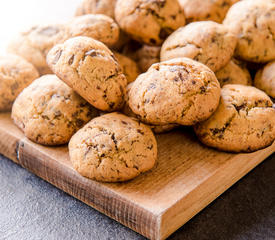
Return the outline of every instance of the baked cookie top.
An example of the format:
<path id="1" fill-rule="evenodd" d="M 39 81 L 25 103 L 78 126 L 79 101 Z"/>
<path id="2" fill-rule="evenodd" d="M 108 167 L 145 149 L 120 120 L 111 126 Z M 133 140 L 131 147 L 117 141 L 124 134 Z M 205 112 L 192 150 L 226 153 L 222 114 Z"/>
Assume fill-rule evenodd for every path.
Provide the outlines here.
<path id="1" fill-rule="evenodd" d="M 275 99 L 275 61 L 273 61 L 269 63 L 257 72 L 257 73 L 254 80 L 254 85 L 258 88 L 264 91 L 270 96 Z"/>
<path id="2" fill-rule="evenodd" d="M 235 3 L 239 1 L 240 0 L 179 0 L 179 2 L 185 14 L 187 23 L 198 21 L 202 21 L 209 20 L 214 21 L 219 23 L 223 23 L 222 22 L 229 8 Z"/>
<path id="3" fill-rule="evenodd" d="M 56 45 L 48 54 L 47 61 L 53 72 L 62 80 L 74 89 L 80 95 L 95 107 L 103 111 L 113 111 L 123 107 L 124 101 L 125 89 L 127 85 L 127 80 L 123 73 L 119 64 L 113 54 L 103 43 L 88 37 L 76 37 L 68 40 L 61 44 Z"/>
<path id="4" fill-rule="evenodd" d="M 12 118 L 17 126 L 21 129 L 28 138 L 35 142 L 46 145 L 58 145 L 68 143 L 72 135 L 86 123 L 99 114 L 98 111 L 89 104 L 69 87 L 54 75 L 44 75 L 43 77 L 39 78 L 21 92 L 21 94 L 17 97 L 12 109 Z"/>
<path id="5" fill-rule="evenodd" d="M 69 148 L 70 158 L 74 168 L 83 176 L 100 181 L 107 182 L 117 182 L 129 180 L 150 169 L 154 166 L 157 156 L 157 142 L 152 132 L 149 127 L 122 114 L 116 113 L 109 113 L 92 120 L 74 135 L 70 141 Z"/>
<path id="6" fill-rule="evenodd" d="M 228 12 L 226 17 L 224 21 L 224 25 L 228 27 L 232 33 L 236 35 L 238 39 L 235 55 L 239 58 L 247 61 L 256 62 L 267 62 L 275 59 L 275 1 L 271 0 L 247 0 L 245 1 L 241 1 L 233 5 Z"/>
<path id="7" fill-rule="evenodd" d="M 209 68 L 202 64 L 193 60 L 186 58 L 178 58 L 152 65 L 146 73 L 140 75 L 133 84 L 129 93 L 129 105 L 133 112 L 143 121 L 149 124 L 158 125 L 164 125 L 174 123 L 185 125 L 192 125 L 200 121 L 207 119 L 215 110 L 219 104 L 220 92 L 220 85 L 214 74 Z"/>
<path id="8" fill-rule="evenodd" d="M 268 146 L 275 140 L 275 109 L 272 101 L 265 93 L 260 90 L 250 86 L 248 86 L 229 84 L 222 87 L 220 105 L 214 114 L 207 120 L 196 125 L 194 129 L 197 135 L 202 142 L 207 145 L 224 151 L 239 152 L 251 152 Z"/>
<path id="9" fill-rule="evenodd" d="M 23 89 L 29 85 L 32 81 L 39 77 L 39 73 L 32 64 L 28 62 L 24 59 L 18 56 L 11 54 L 0 56 L 0 84 L 1 82 L 0 89 L 0 111 L 10 111 L 13 103 L 15 99 Z"/>
<path id="10" fill-rule="evenodd" d="M 215 72 L 219 70 L 229 62 L 234 53 L 235 48 L 237 41 L 236 37 L 224 26 L 215 22 L 209 21 L 203 21 L 191 23 L 184 27 L 180 28 L 168 37 L 164 43 L 161 49 L 161 61 L 169 60 L 170 59 L 180 57 L 187 57 L 203 63 Z"/>
<path id="11" fill-rule="evenodd" d="M 161 45 L 164 40 L 175 30 L 179 27 L 185 25 L 185 17 L 183 12 L 180 7 L 178 1 L 170 0 L 118 0 L 116 5 L 115 12 L 115 18 L 122 30 L 129 34 L 132 38 L 143 43 L 151 45 Z"/>

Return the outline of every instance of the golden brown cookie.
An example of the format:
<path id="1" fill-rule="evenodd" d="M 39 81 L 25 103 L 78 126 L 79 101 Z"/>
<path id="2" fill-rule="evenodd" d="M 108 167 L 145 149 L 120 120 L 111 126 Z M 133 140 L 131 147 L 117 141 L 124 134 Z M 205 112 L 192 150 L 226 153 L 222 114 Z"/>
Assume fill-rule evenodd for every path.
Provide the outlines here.
<path id="1" fill-rule="evenodd" d="M 254 85 L 258 88 L 266 92 L 267 94 L 273 98 L 275 98 L 275 61 L 268 63 L 265 67 L 259 70 L 256 75 L 254 81 Z"/>
<path id="2" fill-rule="evenodd" d="M 77 9 L 75 15 L 78 16 L 89 14 L 104 14 L 110 17 L 114 18 L 114 13 L 115 5 L 117 0 L 82 0 Z"/>
<path id="3" fill-rule="evenodd" d="M 115 56 L 118 62 L 122 68 L 123 72 L 129 83 L 133 82 L 138 76 L 140 73 L 140 71 L 135 61 L 134 61 L 128 57 L 117 52 L 114 52 L 114 56 Z"/>
<path id="4" fill-rule="evenodd" d="M 119 38 L 119 28 L 118 26 L 113 19 L 109 17 L 102 14 L 90 14 L 82 16 L 73 18 L 67 25 L 70 38 L 72 37 L 83 36 L 90 37 L 102 42 L 103 43 L 109 47 L 112 47 L 118 42 Z"/>
<path id="5" fill-rule="evenodd" d="M 70 159 L 74 167 L 81 175 L 98 181 L 109 182 L 120 182 L 129 180 L 136 177 L 142 173 L 151 169 L 154 165 L 157 158 L 157 143 L 153 133 L 147 126 L 124 115 L 117 113 L 111 113 L 99 117 L 92 120 L 74 135 L 70 141 L 69 146 Z"/>
<path id="6" fill-rule="evenodd" d="M 180 7 L 178 1 L 170 0 L 118 0 L 116 5 L 115 12 L 115 18 L 122 30 L 129 34 L 132 38 L 143 43 L 151 45 L 161 45 L 164 40 L 175 30 L 179 27 L 185 25 L 185 17 L 183 12 Z"/>
<path id="7" fill-rule="evenodd" d="M 12 110 L 12 118 L 17 126 L 24 132 L 25 136 L 35 142 L 46 145 L 58 145 L 67 143 L 75 132 L 90 120 L 98 115 L 98 111 L 94 108 L 78 95 L 69 87 L 54 75 L 46 75 L 40 78 L 39 78 L 26 88 L 23 91 L 15 100 Z"/>
<path id="8" fill-rule="evenodd" d="M 221 23 L 226 15 L 227 12 L 231 6 L 235 3 L 239 1 L 240 0 L 179 0 L 179 2 L 181 6 L 184 11 L 186 17 L 186 21 L 189 23 L 191 22 L 200 21 L 211 20 L 216 22 Z"/>
<path id="9" fill-rule="evenodd" d="M 247 68 L 241 64 L 238 64 L 238 61 L 234 60 L 231 60 L 230 62 L 221 69 L 215 73 L 218 80 L 219 80 L 221 87 L 222 87 L 227 84 L 235 84 L 248 85 L 252 85 L 252 81 L 251 76 Z"/>
<path id="10" fill-rule="evenodd" d="M 187 57 L 193 59 L 202 63 L 209 67 L 212 71 L 216 72 L 227 64 L 230 60 L 233 55 L 236 44 L 236 37 L 232 33 L 228 32 L 227 28 L 222 25 L 215 22 L 209 21 L 203 21 L 201 22 L 197 22 L 191 23 L 184 27 L 180 28 L 168 37 L 164 43 L 161 49 L 161 61 L 169 60 L 170 59 L 180 57 Z"/>
<path id="11" fill-rule="evenodd" d="M 164 125 L 174 123 L 185 125 L 192 125 L 200 121 L 207 119 L 215 110 L 219 104 L 220 92 L 220 85 L 214 74 L 209 68 L 202 64 L 193 60 L 186 58 L 178 58 L 152 65 L 146 73 L 140 75 L 133 84 L 129 93 L 129 105 L 133 112 L 144 122 L 155 125 Z"/>
<path id="12" fill-rule="evenodd" d="M 123 106 L 124 102 L 125 89 L 127 85 L 127 80 L 123 73 L 121 68 L 113 54 L 103 43 L 88 37 L 76 37 L 68 40 L 61 44 L 56 45 L 48 54 L 47 61 L 53 72 L 62 80 L 74 89 L 80 95 L 95 107 L 103 111 L 113 111 L 119 109 Z"/>
<path id="13" fill-rule="evenodd" d="M 241 1 L 233 5 L 228 12 L 226 17 L 224 23 L 230 30 L 234 34 L 238 37 L 238 41 L 235 54 L 239 58 L 247 61 L 256 62 L 267 62 L 275 59 L 275 1 L 271 0 L 244 0 L 246 1 Z"/>
<path id="14" fill-rule="evenodd" d="M 236 152 L 251 152 L 268 146 L 273 143 L 275 136 L 275 109 L 271 100 L 265 93 L 251 86 L 235 85 L 225 85 L 222 89 L 220 105 L 215 113 L 207 120 L 195 126 L 195 131 L 200 140 L 206 145 L 212 147 L 225 151 Z"/>
<path id="15" fill-rule="evenodd" d="M 143 45 L 141 48 L 136 51 L 137 63 L 142 72 L 146 72 L 154 63 L 156 63 L 160 62 L 160 49 L 162 49 L 158 46 L 155 46 Z"/>
<path id="16" fill-rule="evenodd" d="M 126 89 L 125 102 L 124 107 L 123 107 L 121 112 L 127 116 L 131 117 L 132 118 L 138 119 L 138 117 L 131 109 L 129 105 L 129 94 L 130 90 L 133 85 L 133 81 L 132 83 L 128 84 Z M 151 128 L 154 133 L 158 134 L 168 132 L 178 127 L 180 125 L 176 124 L 156 125 L 148 125 L 147 123 L 147 126 Z"/>
<path id="17" fill-rule="evenodd" d="M 56 24 L 48 24 L 46 25 L 38 25 L 33 27 L 26 31 L 19 34 L 11 42 L 8 47 L 7 51 L 22 57 L 34 65 L 41 75 L 52 73 L 46 62 L 46 56 L 48 52 L 56 43 L 61 42 L 67 37 L 66 27 L 64 25 Z"/>
<path id="18" fill-rule="evenodd" d="M 0 84 L 1 82 L 0 89 L 0 111 L 10 111 L 13 103 L 16 98 L 22 90 L 30 84 L 34 80 L 39 77 L 39 74 L 32 64 L 28 62 L 24 59 L 16 55 L 8 54 L 9 55 L 0 56 Z"/>

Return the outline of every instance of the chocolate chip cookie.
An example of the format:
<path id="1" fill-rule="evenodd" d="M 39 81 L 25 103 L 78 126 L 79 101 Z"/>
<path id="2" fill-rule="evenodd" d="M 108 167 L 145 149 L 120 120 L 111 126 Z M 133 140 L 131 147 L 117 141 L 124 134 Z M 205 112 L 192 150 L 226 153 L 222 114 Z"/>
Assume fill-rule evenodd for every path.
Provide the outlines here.
<path id="1" fill-rule="evenodd" d="M 89 14 L 104 14 L 110 17 L 114 18 L 114 13 L 115 5 L 117 0 L 82 0 L 77 9 L 75 15 L 78 16 Z"/>
<path id="2" fill-rule="evenodd" d="M 67 143 L 75 132 L 90 120 L 99 115 L 98 111 L 94 108 L 78 95 L 69 87 L 54 75 L 45 75 L 35 81 L 21 92 L 21 93 L 15 100 L 12 110 L 12 118 L 17 126 L 24 132 L 25 136 L 35 142 L 46 145 L 58 145 Z"/>
<path id="3" fill-rule="evenodd" d="M 141 48 L 136 51 L 137 63 L 142 72 L 146 72 L 154 63 L 156 63 L 160 62 L 160 49 L 162 49 L 158 46 L 155 46 L 143 45 Z"/>
<path id="4" fill-rule="evenodd" d="M 39 77 L 39 74 L 32 64 L 28 62 L 24 59 L 15 55 L 9 54 L 7 55 L 0 56 L 0 84 L 1 82 L 0 89 L 0 112 L 5 111 L 10 111 L 13 103 L 16 98 L 23 89 L 33 82 L 32 81 Z"/>
<path id="5" fill-rule="evenodd" d="M 239 1 L 240 0 L 186 0 L 179 0 L 179 2 L 181 6 L 184 11 L 186 18 L 187 23 L 198 21 L 211 20 L 219 23 L 223 23 L 222 22 L 229 8 L 235 3 Z"/>
<path id="6" fill-rule="evenodd" d="M 136 177 L 140 174 L 151 169 L 154 165 L 157 158 L 157 143 L 153 133 L 147 126 L 124 115 L 117 113 L 110 113 L 91 120 L 88 124 L 74 135 L 70 141 L 69 148 L 70 159 L 74 167 L 81 175 L 98 181 L 109 182 L 120 182 L 129 180 Z"/>
<path id="7" fill-rule="evenodd" d="M 270 96 L 275 99 L 275 61 L 268 63 L 265 67 L 259 70 L 256 75 L 254 81 L 254 85 L 258 88 L 264 91 Z"/>
<path id="8" fill-rule="evenodd" d="M 133 82 L 138 76 L 140 73 L 140 71 L 137 65 L 137 63 L 128 57 L 117 52 L 114 52 L 114 56 L 115 56 L 118 62 L 122 68 L 122 70 L 129 83 Z"/>
<path id="9" fill-rule="evenodd" d="M 238 61 L 236 60 L 231 60 L 228 64 L 217 72 L 215 73 L 218 80 L 219 80 L 221 87 L 222 87 L 227 84 L 235 84 L 248 85 L 252 85 L 252 81 L 251 76 L 248 70 L 244 65 L 245 64 L 238 64 Z"/>
<path id="10" fill-rule="evenodd" d="M 119 109 L 123 106 L 124 102 L 125 89 L 127 85 L 127 80 L 123 73 L 119 64 L 113 54 L 103 43 L 88 37 L 76 37 L 68 40 L 61 44 L 56 45 L 48 54 L 47 61 L 53 72 L 62 80 L 74 89 L 80 95 L 95 107 L 103 111 L 113 111 Z"/>
<path id="11" fill-rule="evenodd" d="M 179 27 L 185 25 L 185 17 L 183 12 L 180 7 L 178 1 L 170 0 L 118 0 L 116 5 L 115 12 L 115 18 L 122 30 L 129 34 L 132 38 L 143 43 L 151 45 L 161 45 L 164 40 L 175 30 Z"/>
<path id="12" fill-rule="evenodd" d="M 193 125 L 208 118 L 215 110 L 219 104 L 220 92 L 220 85 L 213 72 L 206 66 L 196 61 L 186 58 L 178 58 L 152 65 L 146 73 L 140 75 L 133 84 L 129 93 L 129 105 L 133 112 L 143 121 L 149 124 L 156 125 L 164 125 L 174 123 L 185 125 Z"/>
<path id="13" fill-rule="evenodd" d="M 236 57 L 244 60 L 258 63 L 264 62 L 268 62 L 275 59 L 275 1 L 271 0 L 249 0 L 247 1 L 241 1 L 233 5 L 228 12 L 226 17 L 224 23 L 230 30 L 234 34 L 238 37 L 238 41 L 235 53 Z"/>
<path id="14" fill-rule="evenodd" d="M 260 90 L 250 86 L 236 85 L 226 85 L 222 88 L 221 95 L 221 99 L 220 104 L 216 112 L 207 120 L 199 124 L 194 127 L 196 133 L 199 138 L 205 145 L 225 151 L 236 152 L 251 152 L 268 146 L 273 143 L 275 136 L 275 109 L 272 101 L 265 93 Z"/>
<path id="15" fill-rule="evenodd" d="M 187 57 L 203 63 L 215 72 L 225 66 L 230 60 L 233 55 L 237 40 L 235 36 L 232 33 L 228 32 L 227 28 L 222 25 L 215 22 L 209 21 L 204 21 L 198 22 L 191 23 L 184 27 L 180 28 L 168 37 L 164 43 L 161 49 L 161 61 L 169 60 L 170 59 L 180 57 Z"/>

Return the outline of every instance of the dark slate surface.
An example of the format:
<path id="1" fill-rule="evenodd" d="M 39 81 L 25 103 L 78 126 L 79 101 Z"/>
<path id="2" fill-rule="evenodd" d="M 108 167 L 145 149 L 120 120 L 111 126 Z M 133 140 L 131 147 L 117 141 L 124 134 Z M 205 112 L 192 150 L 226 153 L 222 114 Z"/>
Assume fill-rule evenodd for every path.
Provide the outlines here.
<path id="1" fill-rule="evenodd" d="M 111 239 L 128 240 L 145 238 L 103 215 L 30 173 L 4 157 L 0 157 L 0 240 L 37 240 L 41 239 L 51 240 L 98 239 L 103 240 Z M 250 240 L 271 240 L 275 238 L 275 154 L 268 159 L 200 213 L 168 239 L 189 240 L 219 239 Z"/>

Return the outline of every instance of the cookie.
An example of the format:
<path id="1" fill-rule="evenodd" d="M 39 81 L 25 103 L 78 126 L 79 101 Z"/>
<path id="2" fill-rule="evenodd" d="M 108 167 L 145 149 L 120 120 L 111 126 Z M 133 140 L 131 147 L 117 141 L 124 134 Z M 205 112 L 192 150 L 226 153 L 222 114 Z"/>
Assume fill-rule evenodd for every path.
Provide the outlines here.
<path id="1" fill-rule="evenodd" d="M 204 21 L 209 20 L 221 23 L 226 15 L 227 12 L 231 6 L 235 3 L 239 1 L 240 0 L 186 0 L 179 0 L 180 5 L 185 13 L 187 23 L 198 21 Z"/>
<path id="2" fill-rule="evenodd" d="M 39 77 L 39 74 L 32 64 L 28 62 L 24 59 L 18 56 L 10 54 L 4 56 L 0 56 L 0 83 L 1 81 L 0 90 L 0 112 L 5 111 L 10 111 L 13 103 L 16 98 L 22 90 L 30 84 L 34 80 Z"/>
<path id="3" fill-rule="evenodd" d="M 273 98 L 275 98 L 275 61 L 273 61 L 268 64 L 263 68 L 258 71 L 255 77 L 254 81 L 254 85 L 258 88 L 262 90 L 267 93 L 267 94 Z"/>
<path id="4" fill-rule="evenodd" d="M 218 80 L 219 80 L 221 87 L 222 87 L 227 84 L 235 84 L 248 85 L 252 85 L 252 81 L 251 76 L 247 68 L 241 64 L 237 64 L 239 63 L 235 60 L 231 60 L 227 65 L 215 73 Z"/>
<path id="5" fill-rule="evenodd" d="M 164 40 L 175 30 L 179 27 L 185 25 L 185 17 L 183 12 L 180 7 L 178 1 L 170 0 L 118 0 L 116 5 L 115 12 L 115 18 L 119 25 L 121 29 L 130 35 L 134 39 L 143 43 L 151 45 L 161 45 Z"/>
<path id="6" fill-rule="evenodd" d="M 161 49 L 161 61 L 169 60 L 170 59 L 180 57 L 187 57 L 193 59 L 202 63 L 209 67 L 212 71 L 216 72 L 227 64 L 230 60 L 233 55 L 236 44 L 236 37 L 232 33 L 228 32 L 227 28 L 222 25 L 215 22 L 209 21 L 203 21 L 191 23 L 184 27 L 180 28 L 168 37 L 164 43 Z"/>
<path id="7" fill-rule="evenodd" d="M 225 85 L 221 91 L 221 99 L 220 104 L 216 112 L 207 120 L 199 124 L 194 127 L 195 131 L 201 142 L 208 146 L 225 151 L 236 152 L 251 152 L 268 146 L 272 144 L 275 138 L 275 109 L 272 101 L 265 93 L 260 90 L 250 86 L 236 85 Z"/>
<path id="8" fill-rule="evenodd" d="M 125 89 L 127 85 L 127 80 L 123 73 L 121 68 L 113 54 L 103 43 L 88 37 L 76 37 L 68 40 L 61 44 L 56 45 L 49 53 L 47 59 L 48 64 L 54 73 L 77 92 L 93 106 L 103 111 L 113 111 L 119 109 L 123 106 L 124 102 Z"/>
<path id="9" fill-rule="evenodd" d="M 74 135 L 70 141 L 69 148 L 70 159 L 74 167 L 82 176 L 104 182 L 120 182 L 129 180 L 136 177 L 142 173 L 151 169 L 155 164 L 157 157 L 157 142 L 151 130 L 147 126 L 124 115 L 117 113 L 110 113 L 91 120 L 88 124 Z"/>
<path id="10" fill-rule="evenodd" d="M 35 68 L 39 71 L 40 75 L 49 74 L 47 73 L 52 73 L 46 62 L 46 56 L 48 52 L 56 43 L 61 42 L 67 37 L 66 28 L 64 25 L 56 24 L 50 24 L 46 25 L 38 25 L 33 27 L 26 31 L 19 34 L 11 41 L 7 49 L 8 52 L 21 56 L 29 62 L 33 64 Z"/>
<path id="11" fill-rule="evenodd" d="M 162 49 L 158 46 L 155 46 L 143 45 L 141 48 L 136 51 L 137 63 L 142 72 L 146 72 L 154 63 L 156 63 L 160 62 L 160 49 Z"/>
<path id="12" fill-rule="evenodd" d="M 275 1 L 271 0 L 249 0 L 247 1 L 241 1 L 233 5 L 228 12 L 226 17 L 224 21 L 224 25 L 228 27 L 232 33 L 236 35 L 238 39 L 235 56 L 243 60 L 259 63 L 264 62 L 268 62 L 275 59 Z"/>
<path id="13" fill-rule="evenodd" d="M 129 94 L 130 90 L 133 85 L 133 81 L 132 83 L 128 84 L 126 89 L 125 102 L 124 107 L 123 107 L 121 112 L 127 116 L 131 117 L 132 118 L 138 119 L 138 117 L 131 109 L 129 105 Z M 178 124 L 174 124 L 158 125 L 148 125 L 147 123 L 147 126 L 151 128 L 154 133 L 158 134 L 168 132 L 178 127 Z"/>
<path id="14" fill-rule="evenodd" d="M 127 79 L 128 83 L 130 83 L 134 81 L 138 76 L 140 73 L 140 71 L 137 65 L 137 63 L 128 57 L 117 52 L 114 52 L 114 56 L 115 56 L 118 62 L 122 68 L 122 70 L 124 74 Z"/>
<path id="15" fill-rule="evenodd" d="M 77 9 L 75 15 L 78 16 L 89 14 L 104 14 L 112 18 L 114 18 L 114 13 L 115 5 L 117 0 L 82 0 Z"/>
<path id="16" fill-rule="evenodd" d="M 146 73 L 140 75 L 133 84 L 129 93 L 129 105 L 131 109 L 140 119 L 146 123 L 154 125 L 164 125 L 174 123 L 182 125 L 193 125 L 208 118 L 215 110 L 219 104 L 220 92 L 220 85 L 214 74 L 209 68 L 202 64 L 193 60 L 186 58 L 178 58 L 152 65 Z"/>
<path id="17" fill-rule="evenodd" d="M 82 16 L 73 18 L 74 19 L 67 24 L 69 35 L 71 37 L 83 36 L 90 37 L 102 42 L 103 43 L 109 47 L 113 47 L 118 42 L 119 38 L 119 28 L 118 26 L 113 19 L 109 17 L 102 14 L 90 14 Z"/>
<path id="18" fill-rule="evenodd" d="M 67 143 L 75 132 L 90 120 L 98 115 L 98 111 L 87 103 L 85 100 L 78 95 L 69 87 L 54 75 L 46 75 L 40 78 L 39 78 L 26 88 L 23 91 L 15 100 L 12 110 L 12 118 L 17 126 L 23 131 L 26 137 L 37 143 L 45 145 L 58 145 Z"/>

